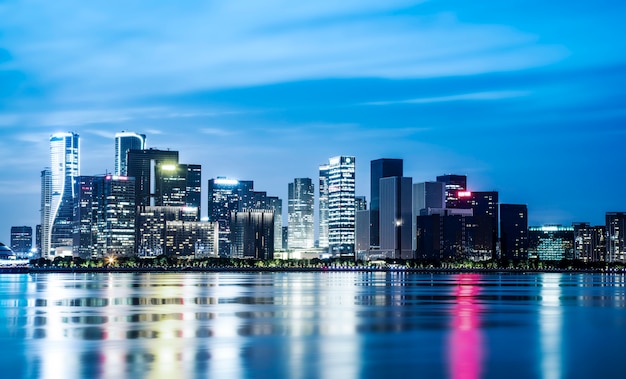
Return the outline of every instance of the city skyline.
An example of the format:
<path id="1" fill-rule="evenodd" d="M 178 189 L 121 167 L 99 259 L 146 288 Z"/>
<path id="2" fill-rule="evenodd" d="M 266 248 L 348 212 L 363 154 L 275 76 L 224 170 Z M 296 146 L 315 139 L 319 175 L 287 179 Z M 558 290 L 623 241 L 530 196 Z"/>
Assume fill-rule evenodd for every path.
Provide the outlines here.
<path id="1" fill-rule="evenodd" d="M 503 1 L 496 4 L 466 4 L 459 2 L 414 1 L 319 3 L 294 8 L 283 2 L 226 4 L 196 3 L 182 6 L 101 4 L 89 5 L 68 1 L 33 6 L 9 0 L 0 6 L 0 91 L 0 133 L 7 147 L 0 153 L 4 165 L 0 182 L 0 207 L 8 216 L 0 220 L 0 241 L 8 244 L 11 226 L 35 226 L 40 221 L 41 171 L 50 165 L 48 140 L 52 133 L 73 131 L 81 135 L 81 176 L 114 173 L 114 135 L 124 130 L 147 134 L 147 147 L 180 151 L 180 161 L 202 165 L 203 199 L 208 179 L 222 176 L 255 181 L 255 187 L 286 200 L 288 182 L 299 177 L 318 178 L 318 168 L 331 156 L 356 156 L 356 195 L 369 195 L 369 161 L 381 158 L 404 159 L 404 175 L 420 183 L 444 174 L 467 175 L 469 191 L 499 191 L 501 203 L 528 204 L 529 225 L 581 222 L 603 225 L 606 212 L 626 211 L 626 204 L 616 191 L 626 183 L 619 171 L 626 121 L 626 65 L 623 17 L 626 5 L 613 0 L 584 4 Z M 160 27 L 166 13 L 169 27 Z"/>

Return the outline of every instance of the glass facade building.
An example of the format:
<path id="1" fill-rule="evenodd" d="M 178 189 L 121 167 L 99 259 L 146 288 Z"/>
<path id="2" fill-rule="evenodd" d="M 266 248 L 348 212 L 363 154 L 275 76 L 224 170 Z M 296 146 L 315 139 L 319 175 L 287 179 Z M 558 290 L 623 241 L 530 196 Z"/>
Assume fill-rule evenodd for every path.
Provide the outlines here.
<path id="1" fill-rule="evenodd" d="M 500 204 L 500 231 L 501 235 L 500 239 L 501 245 L 500 244 L 501 258 L 515 260 L 524 260 L 528 258 L 528 215 L 527 206 L 523 204 Z"/>
<path id="2" fill-rule="evenodd" d="M 380 179 L 391 177 L 403 177 L 403 159 L 398 159 L 382 158 L 370 162 L 370 222 L 371 226 L 370 237 L 370 246 L 376 248 L 380 246 L 380 213 Z"/>
<path id="3" fill-rule="evenodd" d="M 274 211 L 267 209 L 246 209 L 242 211 L 235 211 L 231 212 L 231 219 L 232 237 L 231 241 L 232 245 L 232 257 L 237 258 L 268 259 L 273 259 L 274 255 Z"/>
<path id="4" fill-rule="evenodd" d="M 355 158 L 351 156 L 339 156 L 330 158 L 327 170 L 327 182 L 323 186 L 328 188 L 328 235 L 329 253 L 333 256 L 354 256 L 355 232 Z"/>
<path id="5" fill-rule="evenodd" d="M 127 176 L 135 178 L 135 194 L 136 198 L 135 202 L 137 206 L 155 206 L 157 201 L 157 197 L 156 193 L 157 189 L 156 171 L 158 166 L 163 167 L 164 164 L 168 167 L 178 165 L 178 159 L 179 155 L 178 151 L 150 149 L 146 150 L 131 150 L 127 151 Z"/>
<path id="6" fill-rule="evenodd" d="M 570 226 L 552 225 L 537 227 L 530 226 L 528 230 L 528 250 L 529 258 L 533 259 L 537 259 L 541 261 L 559 261 L 565 259 L 574 259 L 574 227 Z"/>
<path id="7" fill-rule="evenodd" d="M 626 262 L 626 213 L 622 212 L 607 212 L 605 216 L 606 220 L 607 246 L 607 262 L 615 262 L 622 263 Z"/>
<path id="8" fill-rule="evenodd" d="M 304 249 L 313 248 L 315 243 L 314 236 L 314 187 L 311 178 L 295 178 L 293 183 L 288 183 L 288 249 Z"/>
<path id="9" fill-rule="evenodd" d="M 128 175 L 127 168 L 127 154 L 129 150 L 145 150 L 146 137 L 145 135 L 132 132 L 123 132 L 115 133 L 115 170 L 114 172 L 116 176 L 124 176 Z"/>
<path id="10" fill-rule="evenodd" d="M 10 240 L 11 248 L 15 254 L 19 257 L 27 257 L 30 253 L 33 247 L 33 231 L 32 227 L 28 226 L 15 226 L 11 228 Z"/>
<path id="11" fill-rule="evenodd" d="M 329 212 L 329 184 L 330 164 L 319 165 L 318 201 L 319 205 L 318 224 L 318 230 L 319 236 L 318 247 L 323 248 L 328 248 L 329 246 L 328 232 Z"/>
<path id="12" fill-rule="evenodd" d="M 592 226 L 587 222 L 576 222 L 572 224 L 574 231 L 574 259 L 575 259 L 585 262 L 600 262 L 606 260 L 606 226 Z"/>
<path id="13" fill-rule="evenodd" d="M 446 175 L 437 176 L 437 181 L 444 183 L 445 187 L 446 204 L 446 208 L 463 208 L 462 203 L 459 197 L 459 192 L 466 191 L 467 187 L 467 177 L 463 175 L 446 174 Z"/>

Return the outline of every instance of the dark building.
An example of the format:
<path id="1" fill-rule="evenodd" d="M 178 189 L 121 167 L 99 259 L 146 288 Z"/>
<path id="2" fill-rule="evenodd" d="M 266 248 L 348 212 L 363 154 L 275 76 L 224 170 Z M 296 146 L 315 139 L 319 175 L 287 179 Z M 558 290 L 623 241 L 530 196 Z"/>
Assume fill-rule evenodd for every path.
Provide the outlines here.
<path id="1" fill-rule="evenodd" d="M 33 232 L 32 227 L 26 226 L 15 226 L 11 227 L 11 231 L 10 240 L 11 248 L 16 255 L 20 257 L 26 257 L 30 254 L 33 247 Z"/>
<path id="2" fill-rule="evenodd" d="M 282 248 L 283 250 L 287 250 L 288 246 L 288 226 L 284 226 L 281 228 L 282 234 Z"/>
<path id="3" fill-rule="evenodd" d="M 152 206 L 156 205 L 155 200 L 157 187 L 156 174 L 156 167 L 160 165 L 177 165 L 179 155 L 178 151 L 149 149 L 145 150 L 129 150 L 127 154 L 127 172 L 129 177 L 135 178 L 135 194 L 136 198 L 135 202 L 137 206 Z"/>
<path id="4" fill-rule="evenodd" d="M 235 211 L 231 212 L 231 223 L 232 232 L 231 245 L 232 257 L 238 258 L 267 259 L 273 259 L 274 251 L 274 215 L 273 211 L 264 209 L 248 209 L 241 211 Z"/>
<path id="5" fill-rule="evenodd" d="M 217 222 L 219 225 L 219 255 L 222 257 L 231 257 L 231 213 L 240 211 L 250 208 L 249 205 L 259 199 L 259 194 L 254 195 L 253 186 L 253 181 L 242 181 L 221 177 L 214 179 L 210 179 L 208 183 L 208 218 L 210 222 Z"/>
<path id="6" fill-rule="evenodd" d="M 518 260 L 523 260 L 528 259 L 528 215 L 527 206 L 522 204 L 500 204 L 500 234 L 501 232 L 500 243 L 501 256 L 503 259 Z"/>
<path id="7" fill-rule="evenodd" d="M 412 245 L 412 230 L 413 226 L 412 217 L 412 178 L 408 177 L 389 177 L 379 179 L 379 234 L 380 250 L 386 257 L 398 259 L 414 259 Z"/>
<path id="8" fill-rule="evenodd" d="M 607 262 L 619 262 L 621 263 L 626 262 L 626 213 L 622 212 L 607 212 L 606 215 L 607 251 Z"/>
<path id="9" fill-rule="evenodd" d="M 42 224 L 37 224 L 35 230 L 36 230 L 35 235 L 35 241 L 37 256 L 41 258 L 42 243 L 41 238 L 42 240 Z"/>
<path id="10" fill-rule="evenodd" d="M 197 210 L 191 207 L 145 206 L 137 207 L 138 211 L 136 220 L 137 238 L 137 255 L 141 257 L 152 257 L 164 254 L 167 255 L 191 255 L 190 250 L 180 248 L 181 240 L 190 241 L 187 235 L 192 228 L 201 228 L 206 230 L 205 238 L 213 238 L 210 234 L 211 226 L 195 226 L 195 224 L 207 224 L 205 223 L 197 223 Z M 215 242 L 202 242 L 208 245 L 214 246 Z M 170 226 L 171 222 L 184 222 L 189 224 L 182 224 L 176 223 Z M 180 233 L 185 234 L 181 238 Z M 188 246 L 188 242 L 183 242 Z"/>
<path id="11" fill-rule="evenodd" d="M 370 222 L 371 226 L 370 235 L 370 246 L 375 247 L 380 247 L 380 233 L 379 229 L 380 221 L 380 179 L 391 177 L 403 177 L 403 159 L 397 159 L 383 158 L 371 161 L 370 186 Z"/>
<path id="12" fill-rule="evenodd" d="M 467 223 L 471 213 L 467 215 L 445 210 L 439 213 L 425 214 L 417 217 L 417 245 L 416 256 L 419 260 L 432 261 L 459 261 L 467 258 L 468 245 L 467 244 Z"/>
<path id="13" fill-rule="evenodd" d="M 497 191 L 485 192 L 466 192 L 459 198 L 473 211 L 473 215 L 468 225 L 468 244 L 470 247 L 473 260 L 497 259 L 498 224 L 499 216 L 498 212 L 499 204 L 499 197 Z"/>
<path id="14" fill-rule="evenodd" d="M 158 163 L 155 168 L 155 185 L 154 200 L 155 206 L 182 206 L 196 208 L 198 217 L 195 221 L 199 221 L 201 202 L 201 165 L 193 164 L 184 164 Z"/>
<path id="15" fill-rule="evenodd" d="M 446 199 L 446 208 L 465 208 L 465 207 L 459 197 L 459 192 L 464 192 L 467 188 L 467 178 L 465 175 L 461 175 L 447 174 L 448 175 L 437 176 L 437 181 L 444 183 L 445 187 Z"/>
<path id="16" fill-rule="evenodd" d="M 574 229 L 574 259 L 580 260 L 584 262 L 600 262 L 606 260 L 606 226 L 592 226 L 587 222 L 574 222 L 572 225 Z"/>

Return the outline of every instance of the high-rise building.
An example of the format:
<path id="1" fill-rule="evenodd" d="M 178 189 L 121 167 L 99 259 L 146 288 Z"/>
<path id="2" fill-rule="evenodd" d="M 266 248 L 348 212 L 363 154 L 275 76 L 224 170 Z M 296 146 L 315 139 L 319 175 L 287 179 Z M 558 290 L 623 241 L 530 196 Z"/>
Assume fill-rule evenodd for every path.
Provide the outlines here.
<path id="1" fill-rule="evenodd" d="M 357 260 L 364 260 L 368 258 L 368 254 L 370 251 L 370 214 L 369 210 L 356 210 L 355 237 L 355 248 L 356 256 Z"/>
<path id="2" fill-rule="evenodd" d="M 156 206 L 183 206 L 196 208 L 198 216 L 200 216 L 201 198 L 201 166 L 194 164 L 164 163 L 158 162 L 155 167 L 155 183 L 154 202 Z"/>
<path id="3" fill-rule="evenodd" d="M 460 191 L 461 192 L 466 191 L 467 187 L 467 177 L 463 175 L 445 174 L 447 175 L 437 176 L 437 181 L 444 183 L 445 187 L 446 195 L 446 208 L 462 208 L 462 205 L 458 195 Z"/>
<path id="4" fill-rule="evenodd" d="M 59 249 L 64 251 L 71 250 L 73 230 L 73 207 L 75 195 L 74 188 L 74 182 L 80 171 L 79 148 L 79 135 L 69 132 L 53 134 L 50 138 L 50 149 L 51 167 L 42 171 L 42 200 L 41 205 L 42 227 L 42 258 L 52 258 L 55 254 L 55 249 Z"/>
<path id="5" fill-rule="evenodd" d="M 295 178 L 293 183 L 288 183 L 288 249 L 308 249 L 314 247 L 314 221 L 313 217 L 314 211 L 314 187 L 311 178 Z"/>
<path id="6" fill-rule="evenodd" d="M 323 248 L 329 248 L 328 232 L 329 212 L 329 183 L 330 165 L 324 164 L 319 166 L 319 181 L 318 185 L 319 201 L 318 230 L 319 236 L 318 247 Z"/>
<path id="7" fill-rule="evenodd" d="M 231 221 L 231 212 L 236 211 L 241 211 L 248 208 L 248 203 L 252 202 L 253 196 L 253 181 L 242 181 L 223 177 L 208 180 L 208 211 L 207 213 L 209 221 L 219 223 L 219 255 L 222 257 L 231 257 L 231 229 L 230 225 Z"/>
<path id="8" fill-rule="evenodd" d="M 429 208 L 436 209 L 441 209 L 445 208 L 445 184 L 441 182 L 424 182 L 413 184 L 413 197 L 412 228 L 413 232 L 412 245 L 413 250 L 417 250 L 417 240 L 415 231 L 417 230 L 416 217 L 420 215 L 422 210 L 425 210 Z"/>
<path id="9" fill-rule="evenodd" d="M 194 254 L 198 255 L 200 251 L 206 251 L 202 254 L 216 255 L 205 250 L 216 244 L 210 231 L 216 227 L 197 222 L 197 209 L 192 207 L 143 206 L 138 208 L 136 225 L 137 233 L 136 245 L 137 255 L 141 257 L 152 257 L 160 255 L 192 255 L 190 246 L 194 246 Z M 169 225 L 173 222 L 184 222 L 184 224 L 177 224 Z"/>
<path id="10" fill-rule="evenodd" d="M 186 221 L 176 220 L 166 222 L 163 229 L 165 233 L 163 254 L 173 256 L 184 256 L 196 258 L 214 257 L 218 257 L 218 227 L 217 223 L 208 222 Z"/>
<path id="11" fill-rule="evenodd" d="M 467 226 L 473 215 L 472 209 L 440 208 L 427 208 L 422 210 L 416 221 L 416 230 L 417 240 L 416 257 L 421 260 L 432 261 L 455 261 L 467 259 L 469 250 L 468 239 Z"/>
<path id="12" fill-rule="evenodd" d="M 115 133 L 115 176 L 124 176 L 128 175 L 127 170 L 127 154 L 129 150 L 145 150 L 146 135 L 126 131 Z"/>
<path id="13" fill-rule="evenodd" d="M 35 230 L 35 237 L 36 253 L 38 257 L 41 257 L 42 245 L 42 224 L 37 224 Z"/>
<path id="14" fill-rule="evenodd" d="M 11 242 L 11 248 L 15 254 L 19 257 L 26 257 L 30 254 L 33 247 L 33 231 L 32 227 L 28 226 L 12 226 L 11 229 L 11 233 L 10 238 Z"/>
<path id="15" fill-rule="evenodd" d="M 267 199 L 267 208 L 274 212 L 274 246 L 275 250 L 283 250 L 282 237 L 282 230 L 283 226 L 282 219 L 282 199 L 277 197 L 269 196 Z"/>
<path id="16" fill-rule="evenodd" d="M 460 194 L 460 198 L 467 206 L 473 210 L 473 217 L 468 224 L 468 235 L 471 259 L 478 260 L 497 259 L 498 222 L 499 218 L 498 212 L 499 204 L 499 196 L 497 191 L 481 192 L 472 192 L 466 191 Z"/>
<path id="17" fill-rule="evenodd" d="M 606 226 L 592 226 L 587 222 L 574 222 L 572 225 L 574 229 L 574 259 L 586 262 L 598 262 L 605 261 L 606 257 Z"/>
<path id="18" fill-rule="evenodd" d="M 135 252 L 135 219 L 136 215 L 135 196 L 134 192 L 135 188 L 134 178 L 122 176 L 105 175 L 101 176 L 78 176 L 76 184 L 74 209 L 73 255 L 85 258 L 100 258 L 108 256 L 132 256 Z"/>
<path id="19" fill-rule="evenodd" d="M 358 211 L 367 210 L 367 201 L 365 196 L 356 196 L 355 199 L 355 209 L 358 213 Z"/>
<path id="20" fill-rule="evenodd" d="M 412 238 L 412 230 L 413 226 L 412 217 L 412 178 L 406 177 L 386 177 L 379 180 L 379 228 L 380 248 L 381 252 L 389 252 L 385 254 L 388 258 L 402 259 L 413 259 Z"/>
<path id="21" fill-rule="evenodd" d="M 150 149 L 144 150 L 134 150 L 132 149 L 127 152 L 127 177 L 135 177 L 135 194 L 136 198 L 135 202 L 137 206 L 155 206 L 157 199 L 157 167 L 170 167 L 178 165 L 178 151 Z"/>
<path id="22" fill-rule="evenodd" d="M 503 259 L 518 260 L 524 260 L 528 258 L 528 215 L 527 206 L 522 204 L 500 204 L 500 244 L 501 256 Z"/>
<path id="23" fill-rule="evenodd" d="M 372 160 L 370 166 L 370 222 L 371 226 L 370 237 L 370 245 L 375 248 L 380 246 L 380 229 L 379 225 L 380 197 L 380 179 L 390 177 L 403 177 L 403 159 L 397 159 L 381 158 L 383 159 Z"/>
<path id="24" fill-rule="evenodd" d="M 626 262 L 626 212 L 607 212 L 605 217 L 606 221 L 607 245 L 607 262 L 615 262 L 622 263 Z"/>
<path id="25" fill-rule="evenodd" d="M 550 225 L 546 225 L 539 227 L 532 226 L 528 228 L 528 254 L 529 258 L 537 259 L 541 261 L 559 261 L 565 259 L 573 259 L 574 255 L 574 229 L 572 226 Z"/>
<path id="26" fill-rule="evenodd" d="M 327 172 L 327 182 L 322 185 L 328 188 L 328 235 L 329 253 L 333 256 L 354 256 L 355 230 L 355 158 L 350 156 L 338 156 L 329 159 L 329 166 L 323 170 Z"/>
<path id="27" fill-rule="evenodd" d="M 268 259 L 273 259 L 274 253 L 274 214 L 272 210 L 264 209 L 246 209 L 242 211 L 235 211 L 231 212 L 231 220 L 230 224 L 232 229 L 231 248 L 233 257 L 237 258 Z"/>

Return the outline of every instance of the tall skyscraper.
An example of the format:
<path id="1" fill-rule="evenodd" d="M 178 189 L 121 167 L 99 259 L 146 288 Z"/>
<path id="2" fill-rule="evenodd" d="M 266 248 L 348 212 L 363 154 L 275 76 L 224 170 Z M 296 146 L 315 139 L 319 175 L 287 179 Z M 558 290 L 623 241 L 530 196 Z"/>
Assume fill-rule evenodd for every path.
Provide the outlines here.
<path id="1" fill-rule="evenodd" d="M 319 236 L 318 247 L 323 248 L 329 248 L 328 232 L 329 212 L 328 214 L 329 200 L 329 182 L 330 164 L 319 165 L 319 180 L 318 187 L 319 199 L 318 230 Z"/>
<path id="2" fill-rule="evenodd" d="M 115 133 L 115 176 L 127 176 L 127 154 L 129 150 L 145 150 L 146 135 L 126 131 Z"/>
<path id="3" fill-rule="evenodd" d="M 158 164 L 167 165 L 178 165 L 178 151 L 149 149 L 147 150 L 129 150 L 127 153 L 127 176 L 135 178 L 135 193 L 137 206 L 155 206 L 156 180 L 156 168 Z"/>
<path id="4" fill-rule="evenodd" d="M 274 253 L 274 214 L 272 210 L 266 209 L 244 209 L 244 210 L 231 212 L 231 219 L 230 223 L 232 231 L 231 246 L 232 256 L 236 258 L 273 259 Z"/>
<path id="5" fill-rule="evenodd" d="M 314 247 L 314 187 L 311 178 L 295 178 L 293 183 L 288 183 L 288 249 L 305 249 Z"/>
<path id="6" fill-rule="evenodd" d="M 19 257 L 26 257 L 30 253 L 33 246 L 33 231 L 32 227 L 28 226 L 15 226 L 11 228 L 11 236 L 10 234 L 11 242 L 11 248 L 15 254 Z"/>
<path id="7" fill-rule="evenodd" d="M 164 163 L 158 162 L 155 167 L 155 183 L 154 200 L 155 206 L 180 206 L 196 208 L 198 216 L 200 216 L 201 200 L 201 166 L 194 164 L 184 164 Z"/>
<path id="8" fill-rule="evenodd" d="M 472 259 L 478 260 L 497 259 L 498 222 L 499 218 L 498 212 L 499 204 L 499 195 L 497 191 L 481 192 L 472 192 L 466 191 L 461 194 L 460 198 L 469 208 L 473 210 L 473 216 L 468 226 L 469 244 L 471 251 Z"/>
<path id="9" fill-rule="evenodd" d="M 607 244 L 607 262 L 615 262 L 622 263 L 626 262 L 626 213 L 622 212 L 607 212 L 605 216 L 606 222 Z"/>
<path id="10" fill-rule="evenodd" d="M 135 196 L 134 192 L 135 188 L 134 178 L 121 176 L 104 175 L 102 176 L 78 176 L 76 186 L 76 200 L 74 206 L 74 232 L 73 253 L 83 258 L 99 258 L 109 256 L 129 256 L 135 254 L 135 225 L 136 215 Z"/>
<path id="11" fill-rule="evenodd" d="M 277 197 L 269 196 L 267 198 L 267 209 L 274 211 L 274 246 L 275 250 L 283 250 L 282 237 L 282 230 L 283 226 L 282 217 L 282 199 Z"/>
<path id="12" fill-rule="evenodd" d="M 42 172 L 42 233 L 46 234 L 42 236 L 43 258 L 53 258 L 55 249 L 60 248 L 64 250 L 70 250 L 73 242 L 73 208 L 75 196 L 74 182 L 80 171 L 79 146 L 79 135 L 68 131 L 68 133 L 54 133 L 50 138 L 50 145 L 51 167 Z"/>
<path id="13" fill-rule="evenodd" d="M 219 223 L 219 255 L 222 257 L 231 257 L 231 243 L 230 239 L 231 235 L 231 212 L 241 211 L 247 208 L 249 203 L 251 203 L 253 198 L 253 181 L 241 181 L 222 177 L 208 180 L 208 196 L 207 213 L 209 221 Z"/>
<path id="14" fill-rule="evenodd" d="M 606 226 L 592 226 L 587 222 L 574 222 L 572 225 L 574 229 L 574 259 L 580 260 L 584 262 L 596 262 L 605 261 L 606 257 Z"/>
<path id="15" fill-rule="evenodd" d="M 327 181 L 319 186 L 328 187 L 328 235 L 329 253 L 335 256 L 354 256 L 355 232 L 355 158 L 350 156 L 338 156 L 329 159 L 329 166 L 320 166 L 320 173 L 325 172 L 327 176 L 325 177 L 320 176 L 320 182 Z"/>
<path id="16" fill-rule="evenodd" d="M 445 174 L 447 175 L 437 176 L 437 181 L 444 183 L 446 192 L 446 208 L 464 208 L 461 206 L 461 202 L 458 195 L 460 191 L 461 192 L 466 191 L 467 187 L 467 177 L 463 175 Z"/>
<path id="17" fill-rule="evenodd" d="M 408 177 L 387 177 L 379 179 L 379 226 L 380 250 L 389 252 L 385 255 L 390 258 L 401 259 L 413 259 L 412 238 L 412 230 L 413 226 L 412 217 L 412 178 Z"/>
<path id="18" fill-rule="evenodd" d="M 380 247 L 380 238 L 379 234 L 380 230 L 379 224 L 380 198 L 380 179 L 391 177 L 403 177 L 403 159 L 397 159 L 383 158 L 381 159 L 371 161 L 370 168 L 370 222 L 371 226 L 370 237 L 370 245 L 373 247 Z"/>
<path id="19" fill-rule="evenodd" d="M 429 208 L 438 209 L 445 208 L 445 184 L 441 182 L 424 182 L 413 184 L 413 210 L 412 215 L 413 233 L 412 244 L 413 250 L 417 250 L 417 237 L 415 232 L 417 229 L 416 218 L 421 215 L 421 211 Z"/>
<path id="20" fill-rule="evenodd" d="M 527 206 L 522 204 L 500 204 L 500 231 L 501 235 L 500 240 L 501 256 L 504 259 L 519 260 L 524 260 L 528 258 L 528 215 Z"/>

